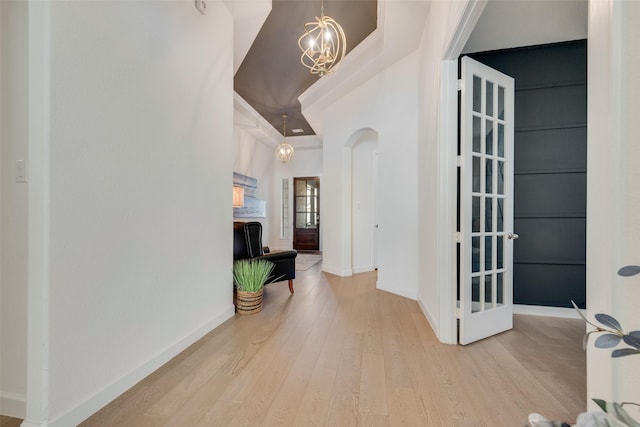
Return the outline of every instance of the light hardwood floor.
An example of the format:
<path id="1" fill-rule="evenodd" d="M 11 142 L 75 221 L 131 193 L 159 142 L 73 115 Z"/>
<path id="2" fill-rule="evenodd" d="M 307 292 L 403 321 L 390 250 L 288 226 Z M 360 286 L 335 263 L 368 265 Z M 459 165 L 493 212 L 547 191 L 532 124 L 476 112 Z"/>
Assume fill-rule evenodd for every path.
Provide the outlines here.
<path id="1" fill-rule="evenodd" d="M 21 423 L 20 419 L 13 418 L 1 415 L 0 416 L 0 426 L 3 427 L 19 427 Z"/>
<path id="2" fill-rule="evenodd" d="M 513 330 L 465 347 L 439 344 L 416 302 L 375 289 L 376 273 L 363 273 L 347 279 L 321 273 L 319 264 L 309 270 L 297 272 L 294 296 L 290 296 L 286 282 L 268 286 L 265 291 L 265 309 L 258 314 L 232 318 L 84 422 L 82 426 L 420 426 L 524 426 L 528 413 L 537 412 L 561 420 L 572 421 L 586 406 L 585 357 L 580 344 L 584 327 L 581 321 L 515 315 Z"/>

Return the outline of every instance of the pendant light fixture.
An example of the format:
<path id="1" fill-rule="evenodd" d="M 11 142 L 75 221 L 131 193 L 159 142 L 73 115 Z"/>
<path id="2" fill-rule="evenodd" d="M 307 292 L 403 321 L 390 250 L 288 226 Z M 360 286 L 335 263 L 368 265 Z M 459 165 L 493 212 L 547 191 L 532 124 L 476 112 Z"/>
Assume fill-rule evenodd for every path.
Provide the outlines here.
<path id="1" fill-rule="evenodd" d="M 304 66 L 310 69 L 310 73 L 322 76 L 333 73 L 337 69 L 345 54 L 346 48 L 346 38 L 343 30 L 339 24 L 332 18 L 324 15 L 324 3 L 322 0 L 321 5 L 321 18 L 316 17 L 314 22 L 309 22 L 304 25 L 305 29 L 305 33 L 298 39 L 298 44 L 303 53 L 301 57 L 301 61 Z"/>
<path id="2" fill-rule="evenodd" d="M 290 161 L 294 154 L 294 150 L 292 146 L 286 142 L 286 124 L 287 114 L 282 114 L 283 124 L 283 139 L 281 143 L 276 147 L 275 154 L 278 160 L 283 163 L 286 163 Z"/>

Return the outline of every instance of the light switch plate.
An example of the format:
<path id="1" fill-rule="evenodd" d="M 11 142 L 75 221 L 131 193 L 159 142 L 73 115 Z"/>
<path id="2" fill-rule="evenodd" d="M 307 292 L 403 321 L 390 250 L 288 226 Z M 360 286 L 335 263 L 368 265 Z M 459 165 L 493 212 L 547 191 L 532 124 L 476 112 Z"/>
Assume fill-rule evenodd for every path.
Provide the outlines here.
<path id="1" fill-rule="evenodd" d="M 15 165 L 15 182 L 18 183 L 27 183 L 27 168 L 26 161 L 24 160 L 16 160 Z"/>

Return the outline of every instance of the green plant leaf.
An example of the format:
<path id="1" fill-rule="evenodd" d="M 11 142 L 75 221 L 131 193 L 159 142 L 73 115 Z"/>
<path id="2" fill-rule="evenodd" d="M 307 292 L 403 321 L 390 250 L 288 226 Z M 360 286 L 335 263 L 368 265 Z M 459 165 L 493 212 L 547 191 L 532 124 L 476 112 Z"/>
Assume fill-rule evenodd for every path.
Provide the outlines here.
<path id="1" fill-rule="evenodd" d="M 640 273 L 640 266 L 633 265 L 629 265 L 622 268 L 618 271 L 618 275 L 625 277 L 628 277 L 636 275 Z"/>
<path id="2" fill-rule="evenodd" d="M 612 358 L 616 358 L 623 357 L 636 354 L 640 354 L 640 350 L 628 348 L 624 348 L 622 349 L 618 349 L 613 351 L 611 355 Z"/>
<path id="3" fill-rule="evenodd" d="M 595 403 L 605 412 L 607 412 L 607 402 L 601 399 L 592 399 L 594 403 Z"/>
<path id="4" fill-rule="evenodd" d="M 622 338 L 626 344 L 631 346 L 637 349 L 640 349 L 640 334 L 639 336 L 640 331 L 635 331 L 631 333 L 623 336 Z"/>
<path id="5" fill-rule="evenodd" d="M 595 348 L 612 348 L 618 345 L 622 339 L 622 337 L 618 335 L 612 334 L 606 334 L 602 335 L 597 338 L 594 344 Z"/>
<path id="6" fill-rule="evenodd" d="M 579 308 L 573 300 L 571 300 L 571 302 L 574 308 L 582 319 L 586 322 L 590 324 L 592 323 L 587 319 Z"/>
<path id="7" fill-rule="evenodd" d="M 608 405 L 610 409 L 609 414 L 613 415 L 616 419 L 622 422 L 625 426 L 634 427 L 640 427 L 640 424 L 635 421 L 622 407 L 619 403 L 615 402 Z"/>
<path id="8" fill-rule="evenodd" d="M 252 292 L 256 292 L 262 289 L 274 267 L 273 263 L 266 260 L 239 260 L 234 263 L 233 271 L 233 275 L 236 286 L 239 291 Z"/>
<path id="9" fill-rule="evenodd" d="M 623 334 L 622 328 L 618 321 L 610 315 L 602 313 L 599 313 L 595 315 L 595 319 L 603 325 L 610 328 L 614 329 L 622 334 Z"/>

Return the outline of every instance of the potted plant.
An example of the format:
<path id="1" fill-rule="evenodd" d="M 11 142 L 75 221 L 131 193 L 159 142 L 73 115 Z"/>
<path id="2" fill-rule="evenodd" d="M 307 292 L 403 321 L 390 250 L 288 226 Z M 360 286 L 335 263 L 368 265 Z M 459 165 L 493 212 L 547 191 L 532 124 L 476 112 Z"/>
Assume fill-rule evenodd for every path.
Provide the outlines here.
<path id="1" fill-rule="evenodd" d="M 254 260 L 244 259 L 235 262 L 233 268 L 233 274 L 236 290 L 236 311 L 240 314 L 250 314 L 262 311 L 263 288 L 267 280 L 274 268 L 274 263 L 264 260 Z"/>

